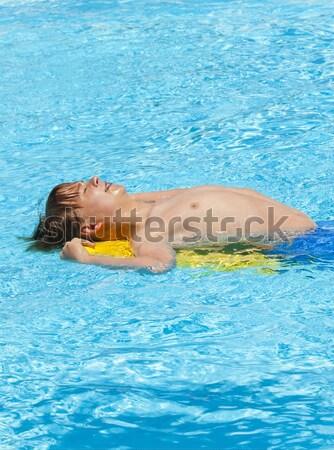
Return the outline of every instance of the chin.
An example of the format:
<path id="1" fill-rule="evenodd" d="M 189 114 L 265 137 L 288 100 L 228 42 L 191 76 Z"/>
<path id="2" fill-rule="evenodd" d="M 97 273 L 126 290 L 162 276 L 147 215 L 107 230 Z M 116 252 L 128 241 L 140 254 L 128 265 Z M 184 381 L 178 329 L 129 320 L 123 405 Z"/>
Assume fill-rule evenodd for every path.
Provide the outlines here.
<path id="1" fill-rule="evenodd" d="M 113 191 L 114 194 L 117 195 L 122 195 L 126 193 L 126 189 L 125 186 L 121 185 L 115 185 Z"/>

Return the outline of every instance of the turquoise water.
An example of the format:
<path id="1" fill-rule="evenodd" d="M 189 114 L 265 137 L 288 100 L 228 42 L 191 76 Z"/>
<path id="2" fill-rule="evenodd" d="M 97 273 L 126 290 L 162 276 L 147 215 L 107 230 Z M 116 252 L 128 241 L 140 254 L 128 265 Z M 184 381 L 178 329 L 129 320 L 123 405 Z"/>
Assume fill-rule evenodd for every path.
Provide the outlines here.
<path id="1" fill-rule="evenodd" d="M 0 384 L 0 447 L 6 449 L 219 449 L 330 449 L 334 448 L 333 255 L 327 251 L 290 260 L 268 275 L 253 269 L 205 274 L 200 270 L 176 269 L 156 277 L 147 273 L 115 271 L 60 261 L 58 254 L 41 255 L 25 253 L 25 243 L 15 237 L 30 235 L 36 222 L 40 199 L 45 199 L 51 187 L 60 182 L 97 176 L 126 185 L 130 192 L 207 184 L 251 187 L 308 213 L 314 219 L 328 224 L 334 217 L 333 199 L 334 99 L 334 3 L 317 0 L 250 1 L 66 0 L 0 0 L 0 133 L 2 233 L 1 271 Z"/>

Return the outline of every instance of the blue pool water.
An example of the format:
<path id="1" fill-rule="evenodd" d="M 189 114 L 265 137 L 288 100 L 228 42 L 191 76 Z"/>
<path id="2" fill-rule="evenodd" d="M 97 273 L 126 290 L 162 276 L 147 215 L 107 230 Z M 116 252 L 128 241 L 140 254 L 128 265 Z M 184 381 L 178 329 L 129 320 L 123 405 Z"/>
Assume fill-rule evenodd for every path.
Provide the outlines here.
<path id="1" fill-rule="evenodd" d="M 334 326 L 332 230 L 295 244 L 293 258 L 288 255 L 283 265 L 268 273 L 253 269 L 205 274 L 199 269 L 175 269 L 162 275 L 108 270 L 61 261 L 57 253 L 49 255 L 25 253 L 25 243 L 16 237 L 30 235 L 36 222 L 40 202 L 57 183 L 96 176 L 125 184 L 130 192 L 207 184 L 251 187 L 302 210 L 324 225 L 333 224 L 334 76 L 334 2 L 315 0 L 164 0 L 0 0 L 0 126 L 2 251 L 1 255 L 0 398 L 0 448 L 65 450 L 72 449 L 252 449 L 334 449 Z"/>

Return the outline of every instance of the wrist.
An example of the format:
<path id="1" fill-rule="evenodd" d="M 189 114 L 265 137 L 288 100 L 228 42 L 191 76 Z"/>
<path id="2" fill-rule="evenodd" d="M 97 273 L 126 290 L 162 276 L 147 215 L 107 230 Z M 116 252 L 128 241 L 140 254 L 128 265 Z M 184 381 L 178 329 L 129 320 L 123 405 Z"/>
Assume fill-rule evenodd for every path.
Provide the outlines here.
<path id="1" fill-rule="evenodd" d="M 87 264 L 91 262 L 92 256 L 92 255 L 87 252 L 87 256 L 86 254 L 81 256 L 79 262 L 82 263 Z"/>

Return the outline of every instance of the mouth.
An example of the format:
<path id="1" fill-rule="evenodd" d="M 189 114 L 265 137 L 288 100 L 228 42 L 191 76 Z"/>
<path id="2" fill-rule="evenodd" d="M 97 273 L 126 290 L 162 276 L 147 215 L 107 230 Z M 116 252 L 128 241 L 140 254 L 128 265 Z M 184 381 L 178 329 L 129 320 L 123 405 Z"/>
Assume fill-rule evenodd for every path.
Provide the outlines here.
<path id="1" fill-rule="evenodd" d="M 105 192 L 108 192 L 113 185 L 113 183 L 111 182 L 109 183 L 105 182 Z"/>

